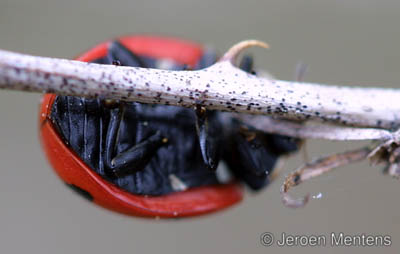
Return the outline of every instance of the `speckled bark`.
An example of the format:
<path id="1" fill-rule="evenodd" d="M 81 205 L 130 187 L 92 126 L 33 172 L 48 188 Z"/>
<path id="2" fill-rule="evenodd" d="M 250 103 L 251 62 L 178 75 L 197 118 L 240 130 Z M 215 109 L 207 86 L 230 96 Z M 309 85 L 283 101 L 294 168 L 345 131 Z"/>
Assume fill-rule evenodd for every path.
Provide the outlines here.
<path id="1" fill-rule="evenodd" d="M 396 128 L 400 125 L 399 113 L 400 109 L 400 90 L 394 89 L 333 86 L 305 83 L 301 83 L 261 78 L 241 71 L 232 64 L 232 60 L 238 52 L 232 57 L 228 54 L 219 62 L 208 68 L 198 71 L 170 71 L 129 67 L 99 65 L 75 61 L 31 56 L 0 50 L 0 88 L 37 92 L 53 92 L 58 94 L 91 97 L 101 97 L 114 99 L 190 107 L 200 104 L 210 109 L 275 116 L 288 119 L 298 119 L 315 120 L 352 126 L 391 129 Z"/>

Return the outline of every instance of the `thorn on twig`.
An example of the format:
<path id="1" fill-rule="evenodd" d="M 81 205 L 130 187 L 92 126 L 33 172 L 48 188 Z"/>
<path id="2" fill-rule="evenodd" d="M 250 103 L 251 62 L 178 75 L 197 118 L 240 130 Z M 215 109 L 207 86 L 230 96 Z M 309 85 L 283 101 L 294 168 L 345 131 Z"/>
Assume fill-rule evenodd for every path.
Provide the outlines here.
<path id="1" fill-rule="evenodd" d="M 225 61 L 229 61 L 235 66 L 236 66 L 237 60 L 238 55 L 244 50 L 250 47 L 257 46 L 264 48 L 269 48 L 269 46 L 267 43 L 257 40 L 246 40 L 236 44 L 229 49 L 220 60 L 220 62 Z"/>
<path id="2" fill-rule="evenodd" d="M 290 188 L 296 186 L 305 181 L 328 172 L 338 167 L 350 164 L 361 160 L 366 158 L 371 152 L 371 148 L 367 147 L 362 148 L 358 149 L 318 159 L 304 165 L 288 175 L 285 180 L 281 188 L 281 195 L 283 204 L 288 207 L 293 208 L 297 208 L 304 207 L 308 202 L 311 194 L 307 194 L 304 198 L 296 199 L 290 196 L 288 192 Z"/>

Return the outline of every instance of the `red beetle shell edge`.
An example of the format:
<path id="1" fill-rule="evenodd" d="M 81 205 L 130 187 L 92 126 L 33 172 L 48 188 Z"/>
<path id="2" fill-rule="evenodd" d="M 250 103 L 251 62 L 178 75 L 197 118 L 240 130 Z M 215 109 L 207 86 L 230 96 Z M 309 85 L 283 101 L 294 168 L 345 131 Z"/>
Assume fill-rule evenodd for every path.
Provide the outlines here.
<path id="1" fill-rule="evenodd" d="M 74 185 L 88 192 L 93 198 L 93 202 L 101 206 L 114 211 L 129 215 L 145 217 L 181 217 L 201 215 L 217 211 L 238 203 L 243 197 L 242 187 L 236 183 L 197 187 L 184 191 L 161 196 L 142 196 L 129 193 L 108 182 L 93 171 L 65 144 L 53 125 L 49 117 L 52 105 L 56 95 L 47 93 L 43 98 L 40 110 L 39 119 L 40 139 L 47 158 L 56 172 L 66 183 Z M 127 36 L 118 39 L 124 46 L 138 54 L 153 57 L 171 58 L 180 63 L 192 66 L 197 62 L 203 53 L 203 49 L 200 45 L 190 42 L 173 38 L 145 36 Z M 78 60 L 87 62 L 105 56 L 107 52 L 107 46 L 111 42 L 107 41 L 98 45 L 77 58 Z"/>

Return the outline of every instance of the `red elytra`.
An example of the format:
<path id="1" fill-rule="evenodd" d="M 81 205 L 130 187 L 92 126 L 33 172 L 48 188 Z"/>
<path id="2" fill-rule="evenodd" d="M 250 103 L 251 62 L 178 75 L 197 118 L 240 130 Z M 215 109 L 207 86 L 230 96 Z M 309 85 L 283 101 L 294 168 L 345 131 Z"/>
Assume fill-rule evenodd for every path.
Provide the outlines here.
<path id="1" fill-rule="evenodd" d="M 42 102 L 39 117 L 41 142 L 48 159 L 56 172 L 66 183 L 74 185 L 88 192 L 93 198 L 93 202 L 108 209 L 129 215 L 145 217 L 181 217 L 201 215 L 217 211 L 233 205 L 241 201 L 243 197 L 243 192 L 241 186 L 235 183 L 197 187 L 183 191 L 161 196 L 142 196 L 129 193 L 106 181 L 96 173 L 87 165 L 65 144 L 50 120 L 51 110 L 56 94 L 45 94 Z M 118 39 L 124 46 L 136 53 L 141 55 L 158 58 L 170 58 L 179 63 L 194 66 L 203 54 L 203 47 L 195 43 L 173 38 L 146 36 L 126 36 Z M 79 56 L 77 60 L 88 62 L 106 56 L 109 40 L 96 46 L 87 52 Z"/>

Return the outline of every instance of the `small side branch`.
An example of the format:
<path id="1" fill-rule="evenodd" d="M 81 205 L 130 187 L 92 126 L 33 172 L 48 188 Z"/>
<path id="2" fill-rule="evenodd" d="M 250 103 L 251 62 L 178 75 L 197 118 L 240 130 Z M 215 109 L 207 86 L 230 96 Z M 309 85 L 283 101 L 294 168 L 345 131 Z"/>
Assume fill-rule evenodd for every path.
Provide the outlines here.
<path id="1" fill-rule="evenodd" d="M 318 123 L 307 123 L 282 119 L 277 119 L 270 117 L 264 117 L 242 114 L 238 114 L 236 118 L 258 130 L 270 133 L 284 135 L 304 139 L 321 139 L 342 141 L 369 140 L 378 140 L 385 141 L 393 138 L 394 133 L 384 129 L 364 128 L 359 128 L 338 126 Z"/>
<path id="2" fill-rule="evenodd" d="M 371 153 L 371 148 L 366 147 L 359 149 L 318 159 L 301 167 L 288 175 L 285 180 L 284 184 L 282 185 L 281 190 L 282 201 L 287 207 L 296 208 L 302 207 L 306 205 L 309 200 L 310 196 L 308 193 L 304 198 L 296 199 L 291 197 L 288 192 L 291 188 L 300 184 L 303 182 L 328 172 L 336 168 L 356 162 L 365 159 Z"/>

